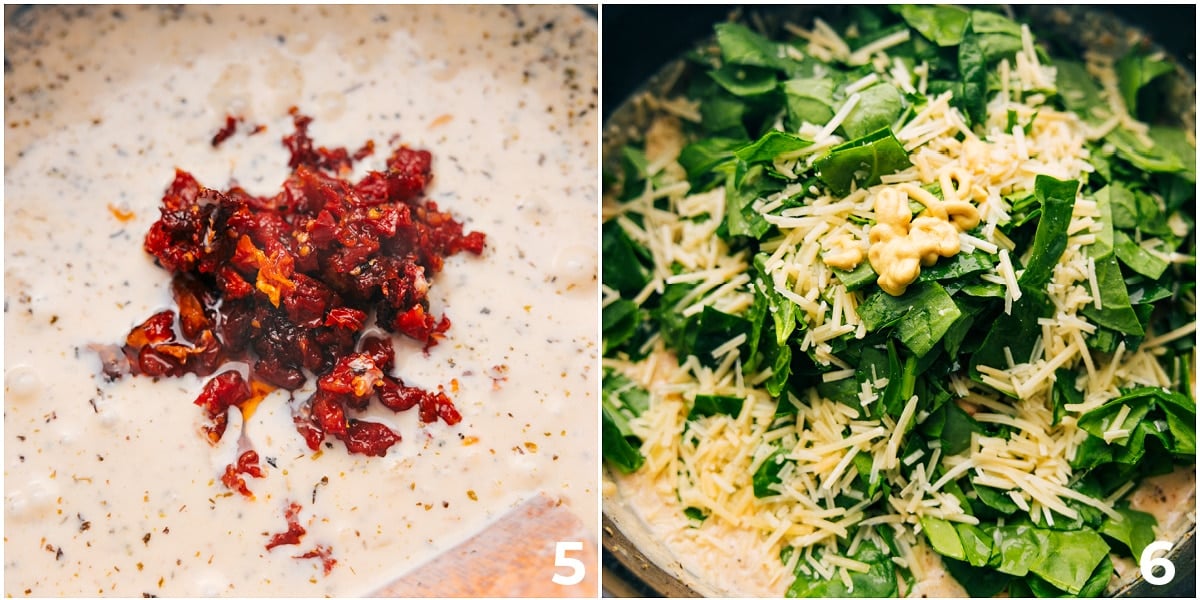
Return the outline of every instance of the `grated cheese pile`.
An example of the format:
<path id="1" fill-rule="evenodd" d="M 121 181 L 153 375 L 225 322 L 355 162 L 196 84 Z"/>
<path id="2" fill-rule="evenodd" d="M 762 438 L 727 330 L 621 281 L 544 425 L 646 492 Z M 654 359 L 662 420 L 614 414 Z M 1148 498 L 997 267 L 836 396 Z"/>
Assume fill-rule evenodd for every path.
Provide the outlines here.
<path id="1" fill-rule="evenodd" d="M 1097 329 L 1080 311 L 1100 304 L 1095 264 L 1085 250 L 1102 230 L 1096 201 L 1081 196 L 1075 199 L 1067 246 L 1044 289 L 1055 313 L 1038 321 L 1033 354 L 1008 357 L 1007 368 L 979 367 L 987 387 L 955 374 L 948 383 L 955 402 L 978 422 L 1010 426 L 1014 432 L 1005 438 L 972 433 L 968 451 L 945 456 L 936 440 L 915 449 L 906 444 L 908 430 L 928 417 L 911 397 L 897 420 L 860 418 L 854 408 L 819 396 L 815 389 L 777 399 L 795 406 L 795 414 L 776 415 L 776 401 L 763 388 L 771 369 L 745 372 L 737 351 L 746 336 L 733 338 L 713 352 L 714 368 L 688 356 L 681 365 L 656 335 L 645 342 L 646 360 L 605 359 L 604 365 L 631 378 L 651 394 L 650 408 L 632 423 L 647 465 L 624 480 L 652 488 L 665 509 L 652 520 L 693 506 L 709 516 L 701 522 L 677 517 L 670 541 L 690 546 L 716 572 L 735 557 L 760 572 L 769 590 L 788 583 L 796 569 L 849 583 L 849 573 L 866 571 L 867 565 L 845 557 L 836 542 L 849 540 L 851 551 L 867 539 L 884 548 L 879 531 L 890 528 L 902 553 L 891 560 L 912 570 L 920 583 L 925 566 L 921 516 L 977 524 L 945 486 L 966 476 L 1007 496 L 1037 524 L 1078 517 L 1068 499 L 1113 515 L 1112 503 L 1133 485 L 1103 502 L 1070 489 L 1072 457 L 1088 435 L 1076 425 L 1078 416 L 1119 395 L 1119 387 L 1134 384 L 1165 386 L 1171 382 L 1156 358 L 1164 342 L 1194 333 L 1194 325 L 1148 338 L 1136 351 L 1093 352 L 1085 342 Z M 920 202 L 931 184 L 939 184 L 943 201 L 968 203 L 978 212 L 981 236 L 953 230 L 955 253 L 982 251 L 999 259 L 983 280 L 1002 286 L 1006 314 L 1021 297 L 1015 266 L 1031 259 L 998 229 L 1012 220 L 1006 197 L 1032 191 L 1038 174 L 1069 180 L 1093 171 L 1085 144 L 1118 126 L 1145 133 L 1121 103 L 1111 62 L 1093 57 L 1088 64 L 1105 87 L 1112 117 L 1099 129 L 1046 103 L 1055 88 L 1056 69 L 1040 62 L 1027 26 L 1022 26 L 1023 49 L 999 67 L 1001 91 L 989 100 L 982 136 L 970 130 L 948 91 L 934 97 L 894 130 L 913 165 L 843 197 L 797 182 L 752 204 L 779 233 L 761 245 L 771 286 L 800 309 L 799 347 L 827 367 L 825 383 L 855 377 L 857 367 L 834 356 L 835 339 L 845 336 L 862 339 L 868 330 L 857 311 L 865 296 L 842 283 L 832 265 L 845 271 L 868 258 L 879 198 L 890 194 Z M 693 195 L 675 159 L 680 147 L 676 119 L 699 120 L 699 112 L 674 99 L 672 116 L 651 128 L 647 144 L 652 177 L 640 197 L 623 203 L 605 203 L 605 215 L 654 255 L 652 281 L 632 300 L 638 304 L 676 282 L 700 284 L 672 308 L 686 317 L 710 306 L 731 314 L 743 314 L 764 289 L 754 289 L 750 251 L 733 252 L 715 232 L 727 210 L 724 187 Z M 785 175 L 812 164 L 826 150 L 846 141 L 834 133 L 856 104 L 860 90 L 881 80 L 912 94 L 928 90 L 928 65 L 912 67 L 885 54 L 888 47 L 908 40 L 907 31 L 855 51 L 819 18 L 811 31 L 788 25 L 815 58 L 872 66 L 872 73 L 847 88 L 848 97 L 828 123 L 805 123 L 795 132 L 814 144 L 776 159 L 774 167 Z M 1050 396 L 1057 369 L 1072 369 L 1083 398 L 1055 423 Z M 685 420 L 697 394 L 744 398 L 740 413 Z M 885 493 L 866 498 L 850 486 L 862 456 L 870 460 L 869 481 L 889 484 L 884 513 L 863 511 Z M 776 456 L 787 456 L 772 496 L 756 498 L 752 475 Z M 874 373 L 857 393 L 863 407 L 878 401 L 888 381 Z M 1106 442 L 1130 435 L 1121 413 L 1105 435 Z M 858 503 L 834 505 L 835 496 L 858 494 Z M 783 209 L 788 198 L 806 194 L 805 204 Z M 606 289 L 605 305 L 620 295 Z M 797 548 L 783 563 L 781 549 Z"/>

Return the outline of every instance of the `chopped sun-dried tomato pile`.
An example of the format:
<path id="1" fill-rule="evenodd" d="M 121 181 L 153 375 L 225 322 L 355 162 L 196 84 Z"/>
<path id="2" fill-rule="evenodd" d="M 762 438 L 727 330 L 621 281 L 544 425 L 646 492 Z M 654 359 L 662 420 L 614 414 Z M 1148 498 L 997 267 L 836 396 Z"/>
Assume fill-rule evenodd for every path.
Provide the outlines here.
<path id="1" fill-rule="evenodd" d="M 236 186 L 223 192 L 200 185 L 190 174 L 179 169 L 162 199 L 161 216 L 147 234 L 143 247 L 173 276 L 172 287 L 178 311 L 165 309 L 131 330 L 123 348 L 132 374 L 151 376 L 210 375 L 230 360 L 249 363 L 251 378 L 289 390 L 300 388 L 308 371 L 317 375 L 318 390 L 296 411 L 296 426 L 311 449 L 317 450 L 327 434 L 343 441 L 349 452 L 381 456 L 401 437 L 383 424 L 353 418 L 374 399 L 396 412 L 419 406 L 422 422 L 462 420 L 447 395 L 408 386 L 392 373 L 395 354 L 389 337 L 369 336 L 360 340 L 372 313 L 377 326 L 433 347 L 451 323 L 430 313 L 427 295 L 432 277 L 442 269 L 444 258 L 462 251 L 480 255 L 486 239 L 481 232 L 464 233 L 462 225 L 423 196 L 432 176 L 430 152 L 400 146 L 386 160 L 386 170 L 371 172 L 355 183 L 348 179 L 353 163 L 375 152 L 371 141 L 352 154 L 344 148 L 315 147 L 306 130 L 311 120 L 292 109 L 295 132 L 282 138 L 293 170 L 276 196 L 257 197 Z M 227 370 L 208 381 L 195 403 L 205 408 L 211 424 L 204 429 L 213 443 L 224 435 L 229 407 L 239 407 L 253 395 L 239 372 Z M 119 377 L 121 368 L 105 361 L 106 374 Z"/>

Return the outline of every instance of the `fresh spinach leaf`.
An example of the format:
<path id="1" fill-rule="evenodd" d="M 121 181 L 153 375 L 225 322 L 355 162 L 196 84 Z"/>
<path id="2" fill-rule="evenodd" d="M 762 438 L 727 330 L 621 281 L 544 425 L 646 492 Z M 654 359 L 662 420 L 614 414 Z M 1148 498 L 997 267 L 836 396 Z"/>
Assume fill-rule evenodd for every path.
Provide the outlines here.
<path id="1" fill-rule="evenodd" d="M 645 459 L 629 440 L 626 436 L 622 435 L 611 412 L 606 407 L 602 409 L 602 444 L 604 460 L 624 473 L 631 473 L 641 468 Z"/>
<path id="2" fill-rule="evenodd" d="M 901 16 L 907 24 L 931 42 L 939 46 L 945 47 L 958 45 L 962 41 L 964 33 L 970 14 L 966 9 L 950 6 L 914 5 L 902 5 L 897 7 L 893 6 L 892 10 Z"/>
<path id="3" fill-rule="evenodd" d="M 687 420 L 694 420 L 704 417 L 708 417 L 720 414 L 736 417 L 740 414 L 744 402 L 742 398 L 729 396 L 698 394 L 687 416 Z"/>
<path id="4" fill-rule="evenodd" d="M 1123 231 L 1117 230 L 1114 235 L 1114 246 L 1117 258 L 1132 270 L 1148 278 L 1155 280 L 1159 279 L 1168 266 L 1168 262 L 1160 257 L 1151 253 L 1140 246 Z"/>
<path id="5" fill-rule="evenodd" d="M 756 164 L 748 167 L 740 178 L 735 174 L 731 174 L 726 181 L 726 205 L 725 226 L 730 236 L 745 236 L 760 240 L 772 227 L 758 211 L 754 210 L 753 205 L 757 199 L 781 187 L 783 187 L 764 177 L 762 164 Z"/>
<path id="6" fill-rule="evenodd" d="M 977 33 L 988 33 L 1001 34 L 1017 38 L 1021 38 L 1021 29 L 1020 25 L 1011 19 L 1003 15 L 987 10 L 971 10 L 971 25 L 973 30 Z"/>
<path id="7" fill-rule="evenodd" d="M 648 393 L 639 387 L 630 379 L 612 371 L 606 371 L 603 378 L 602 403 L 602 443 L 604 459 L 621 471 L 627 473 L 632 473 L 642 466 L 644 459 L 634 444 L 641 443 L 631 431 L 628 420 L 641 414 L 648 408 L 649 400 Z"/>
<path id="8" fill-rule="evenodd" d="M 827 598 L 850 597 L 880 598 L 897 596 L 899 590 L 895 567 L 890 558 L 871 542 L 867 541 L 860 544 L 858 550 L 848 558 L 868 564 L 870 569 L 865 573 L 849 572 L 853 588 L 848 588 L 840 578 L 824 579 L 818 575 L 810 576 L 800 573 L 784 595 L 789 598 Z"/>
<path id="9" fill-rule="evenodd" d="M 975 567 L 966 562 L 946 558 L 943 562 L 946 569 L 971 597 L 993 597 L 1006 588 L 1012 580 L 1013 576 L 991 568 Z"/>
<path id="10" fill-rule="evenodd" d="M 772 375 L 764 384 L 769 394 L 778 398 L 783 395 L 788 383 L 791 374 L 792 356 L 791 346 L 787 344 L 776 345 L 773 353 L 768 353 L 767 360 L 772 366 Z M 780 398 L 780 405 L 792 406 L 786 399 Z"/>
<path id="11" fill-rule="evenodd" d="M 1044 549 L 1036 562 L 1029 566 L 1030 571 L 1055 586 L 1071 594 L 1078 594 L 1102 560 L 1108 555 L 1109 547 L 1096 532 L 1088 528 L 1084 528 L 1074 531 L 1044 531 Z"/>
<path id="12" fill-rule="evenodd" d="M 1073 370 L 1066 368 L 1060 368 L 1055 371 L 1055 377 L 1051 391 L 1051 402 L 1053 415 L 1052 420 L 1052 426 L 1057 426 L 1066 412 L 1065 405 L 1082 403 L 1084 399 L 1083 392 L 1077 389 L 1075 383 L 1075 374 Z"/>
<path id="13" fill-rule="evenodd" d="M 1094 197 L 1100 214 L 1096 220 L 1101 224 L 1101 230 L 1096 235 L 1096 241 L 1085 249 L 1087 255 L 1096 260 L 1101 260 L 1108 257 L 1113 250 L 1114 240 L 1113 216 L 1111 199 L 1112 187 L 1106 186 L 1095 193 Z"/>
<path id="14" fill-rule="evenodd" d="M 848 291 L 857 291 L 873 283 L 877 280 L 878 276 L 870 264 L 869 260 L 864 260 L 852 269 L 848 271 L 836 268 L 832 268 L 832 270 L 840 282 L 845 286 Z"/>
<path id="15" fill-rule="evenodd" d="M 1039 530 L 1027 524 L 999 526 L 995 529 L 994 538 L 995 544 L 993 552 L 994 557 L 998 556 L 999 562 L 995 565 L 998 571 L 1020 577 L 1024 577 L 1029 571 L 1031 565 L 1038 561 L 1043 552 L 1046 530 Z"/>
<path id="16" fill-rule="evenodd" d="M 740 140 L 750 139 L 745 125 L 749 112 L 746 102 L 718 88 L 718 92 L 704 95 L 701 100 L 700 106 L 701 122 L 702 127 L 713 135 Z"/>
<path id="17" fill-rule="evenodd" d="M 1014 55 L 1022 49 L 1021 27 L 1015 22 L 1002 15 L 984 10 L 972 10 L 970 28 L 976 36 L 976 43 L 983 55 L 986 63 L 994 64 L 1005 58 L 1009 59 L 1010 63 L 1014 62 Z"/>
<path id="18" fill-rule="evenodd" d="M 882 129 L 889 128 L 904 110 L 904 100 L 899 90 L 891 83 L 877 83 L 860 91 L 859 101 L 843 120 L 839 128 L 846 139 L 856 139 Z"/>
<path id="19" fill-rule="evenodd" d="M 1048 583 L 1071 594 L 1078 594 L 1108 553 L 1109 547 L 1095 531 L 1087 527 L 1072 531 L 1060 531 L 1037 528 L 1027 524 L 1016 524 L 996 528 L 994 534 L 996 543 L 992 560 L 999 559 L 997 570 L 1023 578 L 1028 572 L 1038 576 Z"/>
<path id="20" fill-rule="evenodd" d="M 992 537 L 978 526 L 965 523 L 955 523 L 954 528 L 958 535 L 968 562 L 974 567 L 982 567 L 987 565 L 990 558 L 993 542 Z M 964 507 L 969 505 L 963 502 Z"/>
<path id="21" fill-rule="evenodd" d="M 1188 171 L 1185 166 L 1174 152 L 1167 148 L 1147 143 L 1132 132 L 1119 128 L 1112 131 L 1105 139 L 1113 144 L 1117 155 L 1125 160 L 1138 169 L 1149 172 L 1179 173 Z"/>
<path id="22" fill-rule="evenodd" d="M 797 151 L 813 144 L 813 142 L 795 135 L 776 130 L 771 130 L 754 142 L 742 146 L 734 150 L 734 154 L 738 159 L 747 163 L 768 162 L 773 161 L 777 156 Z"/>
<path id="23" fill-rule="evenodd" d="M 1151 125 L 1149 135 L 1155 146 L 1165 153 L 1173 155 L 1184 168 L 1179 172 L 1179 176 L 1192 184 L 1196 184 L 1196 149 L 1194 145 L 1189 139 L 1187 134 L 1183 129 L 1158 125 Z"/>
<path id="24" fill-rule="evenodd" d="M 682 511 L 688 519 L 700 523 L 707 519 L 709 515 L 703 510 L 697 507 L 687 507 Z"/>
<path id="25" fill-rule="evenodd" d="M 1118 88 L 1130 115 L 1143 116 L 1138 104 L 1139 91 L 1148 85 L 1153 80 L 1172 71 L 1173 67 L 1160 52 L 1151 54 L 1140 45 L 1135 45 L 1132 49 L 1119 59 L 1114 66 L 1118 79 Z"/>
<path id="26" fill-rule="evenodd" d="M 979 431 L 977 422 L 954 402 L 948 402 L 943 405 L 944 423 L 940 436 L 943 452 L 948 455 L 958 454 L 967 450 L 970 446 L 972 432 Z"/>
<path id="27" fill-rule="evenodd" d="M 774 325 L 775 337 L 775 345 L 784 346 L 797 325 L 798 311 L 799 307 L 789 299 L 783 296 L 775 287 L 772 277 L 766 270 L 767 254 L 761 253 L 754 258 L 754 265 L 759 275 L 760 294 L 765 297 L 767 305 L 767 311 L 771 316 Z"/>
<path id="28" fill-rule="evenodd" d="M 859 187 L 868 187 L 879 183 L 881 176 L 897 172 L 911 166 L 907 152 L 891 132 L 890 128 L 885 128 L 860 138 L 847 142 L 832 149 L 815 163 L 818 178 L 828 186 L 832 192 L 841 196 L 848 195 L 855 184 Z"/>
<path id="29" fill-rule="evenodd" d="M 986 58 L 975 25 L 976 14 L 986 14 L 975 10 L 972 14 L 972 20 L 958 48 L 958 68 L 962 88 L 960 94 L 952 98 L 953 102 L 965 111 L 971 125 L 985 123 L 987 115 L 987 79 Z"/>
<path id="30" fill-rule="evenodd" d="M 775 72 L 771 70 L 742 65 L 728 64 L 709 72 L 709 76 L 719 85 L 731 94 L 738 97 L 755 97 L 775 91 L 778 86 L 778 82 Z"/>
<path id="31" fill-rule="evenodd" d="M 1056 69 L 1056 84 L 1059 96 L 1063 103 L 1064 107 L 1080 115 L 1090 124 L 1097 125 L 1110 114 L 1101 96 L 1101 88 L 1086 70 L 1082 63 L 1074 60 L 1055 60 L 1054 65 Z M 1100 114 L 1093 112 L 1098 106 L 1103 108 Z"/>
<path id="32" fill-rule="evenodd" d="M 1157 520 L 1151 514 L 1135 510 L 1126 505 L 1115 507 L 1116 512 L 1120 515 L 1120 519 L 1109 517 L 1105 519 L 1099 530 L 1100 534 L 1121 544 L 1129 551 L 1128 555 L 1136 558 L 1140 557 L 1145 547 L 1154 541 L 1154 529 L 1157 525 Z"/>
<path id="33" fill-rule="evenodd" d="M 1001 284 L 982 282 L 975 282 L 963 285 L 959 290 L 964 294 L 978 298 L 1003 298 L 1006 294 L 1005 287 Z"/>
<path id="34" fill-rule="evenodd" d="M 706 176 L 710 175 L 718 166 L 733 159 L 733 149 L 742 146 L 744 142 L 733 138 L 715 137 L 709 137 L 687 145 L 681 151 L 677 160 L 687 173 L 689 181 L 693 183 L 693 187 Z"/>
<path id="35" fill-rule="evenodd" d="M 834 97 L 835 83 L 830 76 L 815 78 L 802 78 L 787 80 L 783 85 L 787 115 L 787 127 L 794 132 L 805 122 L 817 125 L 823 125 L 833 118 L 836 109 Z"/>
<path id="36" fill-rule="evenodd" d="M 883 392 L 882 405 L 886 413 L 897 419 L 912 396 L 915 387 L 916 375 L 916 357 L 912 355 L 906 356 L 902 364 L 899 358 L 899 354 L 891 340 L 888 340 L 888 383 Z"/>
<path id="37" fill-rule="evenodd" d="M 1063 181 L 1044 175 L 1037 175 L 1035 182 L 1035 195 L 1042 208 L 1042 214 L 1037 227 L 1033 243 L 1031 259 L 1018 281 L 1022 289 L 1042 289 L 1049 280 L 1055 265 L 1065 250 L 1067 243 L 1067 233 L 1079 185 L 1075 180 Z"/>
<path id="38" fill-rule="evenodd" d="M 683 335 L 683 347 L 678 349 L 681 359 L 691 355 L 696 356 L 702 364 L 712 367 L 717 366 L 718 360 L 712 356 L 712 351 L 741 334 L 749 336 L 751 323 L 742 317 L 723 312 L 706 305 L 698 315 L 688 320 L 687 328 Z M 744 345 L 741 352 L 745 352 Z"/>
<path id="39" fill-rule="evenodd" d="M 978 365 L 984 365 L 1001 369 L 1007 369 L 1007 358 L 1003 349 L 1008 348 L 1015 360 L 1025 360 L 1032 352 L 1035 336 L 1030 336 L 1027 332 L 1039 330 L 1038 319 L 1050 316 L 1054 310 L 1043 293 L 1036 289 L 1027 291 L 1014 303 L 1010 314 L 999 314 L 993 322 L 981 346 L 971 357 L 969 373 L 973 380 L 983 383 L 978 371 Z"/>
<path id="40" fill-rule="evenodd" d="M 765 460 L 755 472 L 752 479 L 754 494 L 756 498 L 761 498 L 778 495 L 776 491 L 771 489 L 772 485 L 779 484 L 781 480 L 778 475 L 785 463 L 786 452 L 778 448 Z"/>
<path id="41" fill-rule="evenodd" d="M 1090 467 L 1113 461 L 1136 466 L 1146 455 L 1146 437 L 1152 437 L 1159 441 L 1166 452 L 1182 459 L 1193 458 L 1195 451 L 1195 405 L 1188 397 L 1163 388 L 1137 387 L 1079 417 L 1078 425 L 1091 435 L 1079 451 L 1087 450 Z M 1114 426 L 1130 431 L 1130 436 L 1104 443 L 1103 434 Z M 1115 423 L 1117 414 L 1126 406 L 1130 409 L 1120 425 Z M 1166 431 L 1160 431 L 1154 420 L 1166 420 Z M 1077 451 L 1077 462 L 1083 462 Z"/>
<path id="42" fill-rule="evenodd" d="M 1010 515 L 1016 512 L 1019 508 L 1013 500 L 1006 494 L 993 488 L 986 486 L 973 484 L 974 489 L 980 502 L 993 510 L 1006 515 Z"/>
<path id="43" fill-rule="evenodd" d="M 1097 309 L 1093 303 L 1088 305 L 1081 311 L 1092 322 L 1131 336 L 1144 336 L 1144 331 L 1140 322 L 1130 303 L 1124 281 L 1115 254 L 1095 263 L 1097 282 L 1101 298 L 1101 309 Z"/>
<path id="44" fill-rule="evenodd" d="M 611 350 L 619 347 L 633 337 L 639 323 L 639 313 L 638 306 L 630 300 L 619 299 L 602 308 L 602 332 L 604 343 L 604 351 L 606 355 Z"/>
<path id="45" fill-rule="evenodd" d="M 952 257 L 940 260 L 932 266 L 923 267 L 916 281 L 921 282 L 937 281 L 960 278 L 970 274 L 988 270 L 995 264 L 995 260 L 989 255 L 983 252 L 973 252 L 969 253 L 961 252 Z"/>
<path id="46" fill-rule="evenodd" d="M 718 24 L 714 27 L 717 43 L 721 52 L 721 58 L 727 64 L 760 67 L 783 70 L 788 68 L 787 59 L 782 58 L 783 54 L 780 50 L 781 44 L 765 37 L 740 24 L 727 22 Z"/>
<path id="47" fill-rule="evenodd" d="M 649 162 L 642 150 L 632 145 L 623 146 L 620 152 L 620 160 L 623 176 L 622 189 L 619 199 L 624 202 L 637 197 L 643 193 L 648 177 Z"/>
<path id="48" fill-rule="evenodd" d="M 1106 555 L 1101 561 L 1076 596 L 1083 598 L 1090 598 L 1101 597 L 1104 593 L 1114 573 L 1114 566 L 1110 556 Z"/>
<path id="49" fill-rule="evenodd" d="M 934 551 L 946 557 L 961 560 L 967 560 L 966 553 L 955 527 L 951 522 L 934 517 L 922 516 L 920 522 L 924 533 Z"/>
<path id="50" fill-rule="evenodd" d="M 605 222 L 602 228 L 602 251 L 604 258 L 602 270 L 602 280 L 605 285 L 619 292 L 624 296 L 632 297 L 641 291 L 650 281 L 651 271 L 645 264 L 651 262 L 648 251 L 633 241 L 615 219 Z"/>
<path id="51" fill-rule="evenodd" d="M 638 417 L 649 408 L 649 393 L 644 389 L 640 387 L 631 379 L 612 370 L 606 370 L 603 377 L 602 388 L 604 395 L 604 400 L 608 402 L 614 412 L 626 415 L 630 418 Z M 632 435 L 623 426 L 622 430 L 627 435 Z"/>
<path id="52" fill-rule="evenodd" d="M 941 285 L 933 282 L 910 285 L 904 294 L 897 297 L 880 290 L 865 299 L 859 307 L 859 315 L 870 331 L 875 331 L 894 323 L 898 337 L 917 357 L 922 357 L 932 349 L 961 314 L 957 306 Z"/>
<path id="53" fill-rule="evenodd" d="M 1154 401 L 1153 395 L 1146 393 L 1130 393 L 1113 400 L 1098 408 L 1092 410 L 1079 417 L 1078 426 L 1092 435 L 1099 438 L 1103 438 L 1105 433 L 1111 429 L 1123 429 L 1132 431 L 1137 424 L 1149 413 Z M 1115 440 L 1109 443 L 1124 446 L 1129 443 L 1130 438 L 1126 436 Z M 1121 411 L 1126 406 L 1129 410 L 1119 424 L 1116 419 Z"/>

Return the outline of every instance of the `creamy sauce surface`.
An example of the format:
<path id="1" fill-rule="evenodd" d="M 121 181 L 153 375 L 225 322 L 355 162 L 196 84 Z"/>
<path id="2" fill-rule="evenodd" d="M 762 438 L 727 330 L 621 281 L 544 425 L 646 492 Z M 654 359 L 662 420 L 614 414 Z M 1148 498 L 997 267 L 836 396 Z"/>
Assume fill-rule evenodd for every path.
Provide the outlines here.
<path id="1" fill-rule="evenodd" d="M 6 9 L 5 51 L 4 586 L 5 595 L 364 595 L 464 540 L 539 491 L 562 499 L 596 540 L 597 520 L 596 318 L 597 44 L 595 19 L 573 7 L 235 7 Z M 378 150 L 357 171 L 379 167 L 398 142 L 430 150 L 435 158 L 429 198 L 488 240 L 483 256 L 453 256 L 432 283 L 431 308 L 454 322 L 446 338 L 426 355 L 414 341 L 397 339 L 397 375 L 428 390 L 444 384 L 464 418 L 458 426 L 419 424 L 416 411 L 371 410 L 364 418 L 388 422 L 404 439 L 383 458 L 350 457 L 338 441 L 315 457 L 294 428 L 291 411 L 313 391 L 275 392 L 243 423 L 235 410 L 222 443 L 213 448 L 202 437 L 203 411 L 192 404 L 204 381 L 195 377 L 104 381 L 91 343 L 119 343 L 132 326 L 171 304 L 169 277 L 141 247 L 175 167 L 191 171 L 202 184 L 221 189 L 236 181 L 253 194 L 274 195 L 288 172 L 280 137 L 293 131 L 286 111 L 292 104 L 315 119 L 310 132 L 317 145 L 357 147 L 372 138 Z M 264 458 L 265 479 L 247 479 L 255 500 L 229 493 L 219 476 L 236 457 L 239 434 Z M 299 545 L 264 549 L 270 536 L 288 529 L 283 513 L 291 501 L 302 505 L 298 520 L 308 531 Z M 258 135 L 236 134 L 215 150 L 210 141 L 228 113 L 268 128 Z M 337 565 L 325 575 L 319 560 L 292 558 L 319 545 L 330 546 Z"/>

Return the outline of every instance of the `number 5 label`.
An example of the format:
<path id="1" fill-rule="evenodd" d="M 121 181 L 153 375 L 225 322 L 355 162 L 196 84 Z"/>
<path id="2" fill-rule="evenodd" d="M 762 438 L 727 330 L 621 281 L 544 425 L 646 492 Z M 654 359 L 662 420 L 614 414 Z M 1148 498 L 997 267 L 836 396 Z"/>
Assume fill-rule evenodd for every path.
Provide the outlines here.
<path id="1" fill-rule="evenodd" d="M 556 572 L 552 578 L 553 583 L 565 586 L 577 585 L 585 578 L 585 566 L 580 559 L 566 556 L 568 551 L 583 551 L 583 541 L 556 541 L 554 564 L 556 568 L 564 567 L 570 570 L 570 574 L 565 576 Z"/>
<path id="2" fill-rule="evenodd" d="M 1165 541 L 1156 541 L 1147 545 L 1141 554 L 1139 561 L 1140 572 L 1144 580 L 1153 585 L 1165 585 L 1173 580 L 1175 573 L 1174 564 L 1165 556 L 1154 558 L 1153 554 L 1160 551 L 1165 552 L 1169 551 L 1172 547 L 1170 543 Z M 1163 570 L 1161 575 L 1154 575 L 1155 568 Z"/>

